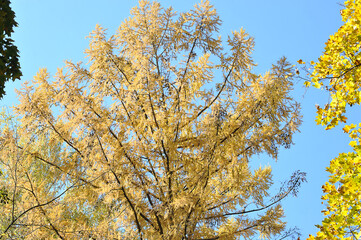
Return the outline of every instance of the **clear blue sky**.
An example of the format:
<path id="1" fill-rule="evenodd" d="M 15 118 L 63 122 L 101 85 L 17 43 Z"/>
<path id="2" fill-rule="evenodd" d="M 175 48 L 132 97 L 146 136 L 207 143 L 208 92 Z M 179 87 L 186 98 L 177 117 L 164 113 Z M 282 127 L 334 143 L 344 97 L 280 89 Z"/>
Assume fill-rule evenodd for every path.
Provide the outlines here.
<path id="1" fill-rule="evenodd" d="M 108 29 L 109 35 L 114 33 L 122 21 L 129 16 L 129 11 L 132 6 L 136 5 L 138 1 L 124 0 L 51 0 L 13 0 L 12 7 L 16 14 L 16 19 L 19 24 L 13 36 L 20 51 L 21 64 L 23 75 L 22 80 L 6 85 L 6 96 L 0 101 L 0 105 L 9 106 L 18 103 L 14 88 L 21 88 L 21 83 L 32 78 L 40 68 L 47 67 L 50 73 L 55 73 L 56 69 L 64 65 L 64 60 L 68 59 L 75 62 L 84 60 L 84 51 L 87 47 L 88 41 L 85 37 L 99 24 Z M 212 0 L 223 22 L 220 33 L 224 37 L 233 30 L 237 30 L 243 27 L 251 36 L 255 37 L 256 46 L 253 57 L 259 65 L 256 69 L 258 73 L 264 73 L 280 56 L 285 56 L 294 63 L 301 58 L 305 61 L 317 60 L 322 52 L 324 45 L 330 34 L 334 33 L 341 25 L 340 8 L 340 0 L 255 0 Z M 286 218 L 290 226 L 298 226 L 303 234 L 302 239 L 306 238 L 310 233 L 314 234 L 317 230 L 313 225 L 321 223 L 323 207 L 320 198 L 322 194 L 321 186 L 327 179 L 325 168 L 331 159 L 337 156 L 339 152 L 350 151 L 347 136 L 342 133 L 341 126 L 328 132 L 315 124 L 315 104 L 322 105 L 327 102 L 328 96 L 320 91 L 309 89 L 305 95 L 305 90 L 300 82 L 296 87 L 294 95 L 302 103 L 303 123 L 299 133 L 295 136 L 295 144 L 288 150 L 281 151 L 277 164 L 273 162 L 275 184 L 285 180 L 297 169 L 307 172 L 308 183 L 303 185 L 298 198 L 290 198 L 284 202 Z M 159 1 L 165 6 L 172 5 L 176 11 L 188 10 L 199 1 L 189 0 L 180 1 Z M 254 159 L 256 164 L 263 164 L 270 161 L 264 155 Z M 350 118 L 356 120 L 357 116 L 355 111 Z"/>

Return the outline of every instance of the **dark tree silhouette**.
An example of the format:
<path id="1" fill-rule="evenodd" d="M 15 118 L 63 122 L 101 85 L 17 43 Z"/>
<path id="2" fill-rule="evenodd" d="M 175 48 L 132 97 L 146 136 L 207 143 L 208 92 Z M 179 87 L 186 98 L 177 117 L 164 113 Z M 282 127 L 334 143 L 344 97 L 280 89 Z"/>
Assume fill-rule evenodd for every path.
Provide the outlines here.
<path id="1" fill-rule="evenodd" d="M 15 81 L 15 79 L 19 79 L 22 75 L 20 68 L 18 49 L 13 43 L 14 42 L 11 38 L 11 34 L 13 31 L 13 27 L 17 27 L 17 23 L 15 20 L 15 14 L 12 10 L 10 6 L 10 0 L 1 0 L 0 3 L 0 100 L 5 94 L 5 82 L 9 80 Z"/>

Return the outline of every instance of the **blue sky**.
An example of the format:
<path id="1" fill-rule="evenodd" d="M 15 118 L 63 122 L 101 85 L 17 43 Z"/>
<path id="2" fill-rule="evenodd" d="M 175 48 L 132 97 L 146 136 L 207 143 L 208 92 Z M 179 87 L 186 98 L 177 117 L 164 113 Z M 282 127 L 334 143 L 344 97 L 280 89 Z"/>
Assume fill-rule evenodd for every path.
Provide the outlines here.
<path id="1" fill-rule="evenodd" d="M 20 51 L 20 58 L 23 75 L 22 80 L 14 83 L 7 83 L 6 88 L 7 95 L 0 101 L 0 105 L 9 106 L 17 103 L 15 88 L 21 88 L 21 82 L 30 81 L 40 68 L 47 67 L 50 73 L 54 74 L 58 67 L 64 66 L 64 60 L 84 61 L 84 51 L 87 47 L 88 41 L 85 37 L 99 24 L 108 29 L 109 35 L 114 34 L 117 28 L 124 19 L 128 17 L 130 8 L 138 3 L 137 1 L 125 0 L 61 0 L 56 1 L 42 0 L 13 0 L 12 7 L 16 14 L 16 19 L 20 26 L 15 31 L 13 37 Z M 316 60 L 322 53 L 323 47 L 329 36 L 335 32 L 341 26 L 340 5 L 338 0 L 253 0 L 212 0 L 223 22 L 219 33 L 224 37 L 233 30 L 239 30 L 242 26 L 255 40 L 256 44 L 253 58 L 258 64 L 256 71 L 260 74 L 268 70 L 280 57 L 285 56 L 294 64 L 300 58 L 306 61 Z M 295 134 L 294 144 L 289 150 L 282 150 L 276 163 L 264 156 L 254 158 L 255 164 L 264 164 L 271 161 L 274 171 L 274 179 L 276 184 L 287 179 L 297 168 L 308 173 L 307 178 L 308 182 L 303 185 L 297 198 L 289 198 L 284 203 L 286 218 L 290 226 L 298 226 L 303 234 L 302 239 L 318 231 L 313 225 L 321 223 L 323 206 L 321 205 L 322 185 L 327 179 L 325 168 L 331 159 L 337 156 L 341 152 L 350 151 L 347 135 L 343 134 L 341 127 L 328 131 L 315 124 L 315 104 L 323 105 L 328 99 L 328 95 L 319 90 L 309 89 L 306 93 L 300 81 L 295 87 L 294 96 L 302 103 L 303 122 L 300 133 Z M 159 1 L 166 7 L 172 5 L 176 11 L 186 11 L 199 1 L 189 0 L 180 1 Z M 357 110 L 353 110 L 349 119 L 357 121 Z"/>

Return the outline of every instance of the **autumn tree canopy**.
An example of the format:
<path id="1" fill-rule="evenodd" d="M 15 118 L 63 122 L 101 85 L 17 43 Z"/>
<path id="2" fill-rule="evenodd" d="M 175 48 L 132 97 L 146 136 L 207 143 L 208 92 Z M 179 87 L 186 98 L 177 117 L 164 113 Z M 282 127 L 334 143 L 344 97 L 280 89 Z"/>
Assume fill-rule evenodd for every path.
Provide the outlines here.
<path id="1" fill-rule="evenodd" d="M 22 75 L 20 68 L 19 58 L 18 51 L 17 47 L 13 44 L 13 40 L 11 39 L 11 35 L 13 32 L 13 28 L 17 26 L 17 22 L 15 20 L 15 14 L 12 10 L 10 6 L 10 0 L 1 0 L 0 3 L 0 100 L 6 92 L 4 90 L 5 86 L 5 82 L 9 80 L 15 81 L 15 79 L 19 79 Z"/>
<path id="2" fill-rule="evenodd" d="M 231 33 L 224 42 L 217 34 L 221 22 L 215 10 L 208 1 L 203 1 L 188 12 L 178 14 L 171 8 L 163 9 L 158 2 L 140 1 L 138 6 L 131 10 L 131 16 L 122 23 L 116 34 L 108 38 L 104 29 L 99 26 L 89 35 L 90 43 L 86 53 L 88 63 L 67 63 L 51 79 L 47 69 L 41 69 L 31 82 L 19 91 L 20 103 L 15 109 L 15 116 L 2 118 L 0 138 L 0 165 L 3 171 L 0 181 L 9 191 L 9 201 L 1 203 L 0 238 L 49 239 L 248 239 L 254 236 L 271 237 L 276 236 L 283 237 L 290 236 L 293 232 L 286 229 L 281 200 L 289 195 L 295 195 L 305 175 L 297 171 L 277 192 L 269 192 L 273 182 L 271 168 L 267 166 L 252 168 L 253 156 L 264 152 L 276 160 L 280 147 L 290 148 L 292 137 L 300 124 L 299 104 L 291 98 L 293 69 L 283 57 L 264 75 L 253 73 L 254 62 L 251 57 L 254 41 L 243 29 Z"/>
<path id="3" fill-rule="evenodd" d="M 346 116 L 347 108 L 354 107 L 359 107 L 361 100 L 361 57 L 360 53 L 361 41 L 361 0 L 348 0 L 344 3 L 345 7 L 341 12 L 344 23 L 335 34 L 329 37 L 323 54 L 314 65 L 314 70 L 311 76 L 311 81 L 306 83 L 306 85 L 312 85 L 317 88 L 321 88 L 329 92 L 330 100 L 324 107 L 318 107 L 316 123 L 325 125 L 327 130 L 335 127 L 341 122 L 347 123 L 342 130 L 351 137 L 350 145 L 354 150 L 347 153 L 342 153 L 330 162 L 330 166 L 326 169 L 330 174 L 329 179 L 322 188 L 325 194 L 322 198 L 327 208 L 324 212 L 325 218 L 319 226 L 319 231 L 316 236 L 310 236 L 309 240 L 316 239 L 346 239 L 355 240 L 360 239 L 361 233 L 361 122 L 351 123 L 348 121 Z"/>

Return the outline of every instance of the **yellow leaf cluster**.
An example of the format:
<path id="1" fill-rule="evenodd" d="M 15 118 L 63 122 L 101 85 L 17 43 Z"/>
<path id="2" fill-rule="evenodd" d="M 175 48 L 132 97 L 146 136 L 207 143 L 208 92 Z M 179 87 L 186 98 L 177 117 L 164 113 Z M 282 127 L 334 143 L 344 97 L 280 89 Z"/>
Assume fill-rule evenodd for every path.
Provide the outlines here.
<path id="1" fill-rule="evenodd" d="M 361 105 L 361 57 L 360 53 L 361 41 L 361 0 L 346 0 L 345 7 L 341 13 L 344 23 L 335 34 L 330 37 L 326 44 L 325 51 L 314 66 L 314 70 L 311 76 L 313 85 L 318 88 L 322 85 L 326 85 L 325 89 L 330 93 L 331 101 L 322 108 L 318 107 L 316 120 L 317 124 L 326 125 L 326 130 L 332 129 L 341 122 L 347 123 L 346 110 L 347 106 Z M 353 240 L 360 239 L 361 233 L 361 173 L 361 122 L 358 125 L 354 124 L 349 124 L 343 127 L 343 131 L 348 134 L 351 140 L 349 144 L 353 149 L 353 152 L 346 153 L 342 153 L 336 158 L 332 160 L 327 170 L 331 175 L 328 182 L 322 187 L 325 194 L 321 199 L 326 200 L 327 210 L 323 211 L 325 216 L 321 226 L 319 224 L 319 231 L 316 236 L 311 236 L 307 239 L 348 239 Z"/>

